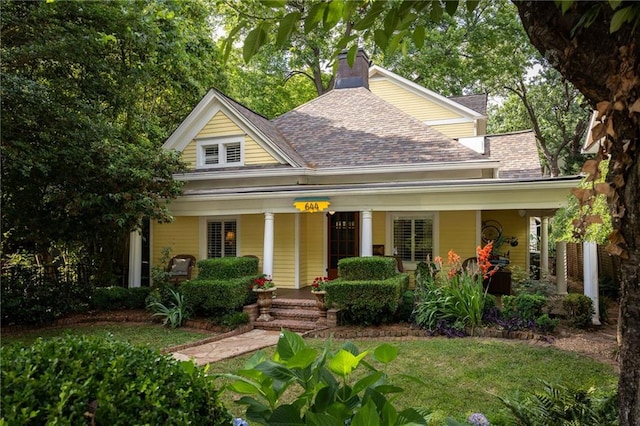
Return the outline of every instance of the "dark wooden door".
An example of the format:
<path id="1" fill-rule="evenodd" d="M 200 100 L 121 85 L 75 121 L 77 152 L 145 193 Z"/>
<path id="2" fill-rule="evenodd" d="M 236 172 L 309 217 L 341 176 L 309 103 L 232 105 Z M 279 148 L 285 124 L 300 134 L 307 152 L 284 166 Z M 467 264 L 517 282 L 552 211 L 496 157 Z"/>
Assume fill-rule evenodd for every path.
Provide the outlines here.
<path id="1" fill-rule="evenodd" d="M 328 214 L 328 275 L 329 279 L 335 279 L 338 275 L 338 261 L 343 258 L 359 256 L 359 212 L 336 212 L 332 215 Z"/>

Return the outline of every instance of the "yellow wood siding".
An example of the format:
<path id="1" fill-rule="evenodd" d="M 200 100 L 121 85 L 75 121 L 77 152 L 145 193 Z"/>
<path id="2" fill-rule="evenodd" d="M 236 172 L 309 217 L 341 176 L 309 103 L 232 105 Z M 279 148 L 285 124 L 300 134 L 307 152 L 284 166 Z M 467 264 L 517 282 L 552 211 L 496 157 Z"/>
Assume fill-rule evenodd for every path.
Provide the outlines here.
<path id="1" fill-rule="evenodd" d="M 370 81 L 370 88 L 371 92 L 408 114 L 422 121 L 429 120 L 438 120 L 445 119 L 460 118 L 461 116 L 427 99 L 392 83 L 387 80 L 374 79 Z"/>
<path id="2" fill-rule="evenodd" d="M 528 218 L 519 216 L 518 212 L 514 210 L 497 210 L 495 211 L 484 211 L 482 214 L 482 221 L 495 220 L 501 224 L 503 229 L 503 237 L 507 238 L 516 237 L 519 244 L 515 247 L 505 244 L 498 248 L 498 252 L 503 253 L 509 252 L 510 266 L 516 265 L 526 269 L 526 259 L 528 255 L 527 239 L 528 227 Z"/>
<path id="3" fill-rule="evenodd" d="M 451 138 L 466 137 L 471 137 L 476 136 L 476 133 L 473 122 L 468 122 L 464 123 L 435 125 L 431 126 L 442 133 Z"/>
<path id="4" fill-rule="evenodd" d="M 295 282 L 295 220 L 294 213 L 289 214 L 274 214 L 274 264 L 273 279 L 277 286 L 283 288 L 294 288 Z"/>
<path id="5" fill-rule="evenodd" d="M 375 245 L 384 245 L 386 240 L 386 212 L 373 212 L 372 217 L 372 243 Z M 385 246 L 385 250 L 387 249 Z"/>
<path id="6" fill-rule="evenodd" d="M 300 261 L 300 287 L 309 286 L 317 276 L 326 276 L 324 261 L 324 222 L 326 219 L 325 213 L 318 212 L 316 213 L 300 213 L 301 225 L 301 229 L 300 234 L 301 240 L 300 248 L 301 252 Z"/>
<path id="7" fill-rule="evenodd" d="M 279 162 L 259 145 L 255 140 L 250 137 L 228 117 L 223 112 L 219 111 L 203 128 L 197 135 L 195 139 L 244 135 L 244 148 L 245 164 L 276 164 Z M 193 170 L 197 164 L 197 143 L 193 139 L 185 148 L 182 152 L 182 158 L 189 166 Z"/>
<path id="8" fill-rule="evenodd" d="M 196 139 L 211 137 L 229 136 L 245 134 L 246 133 L 227 116 L 222 111 L 218 111 L 212 118 L 200 131 L 197 135 Z"/>
<path id="9" fill-rule="evenodd" d="M 452 250 L 460 256 L 463 260 L 469 257 L 475 257 L 476 245 L 476 211 L 442 211 L 439 215 L 439 254 L 446 260 L 448 251 Z"/>
<path id="10" fill-rule="evenodd" d="M 152 243 L 153 243 L 151 256 L 152 260 L 152 266 L 160 266 L 160 262 L 162 258 L 162 252 L 163 248 L 171 248 L 171 256 L 179 254 L 190 254 L 199 259 L 199 217 L 175 217 L 175 221 L 171 223 L 154 223 L 152 227 Z"/>
<path id="11" fill-rule="evenodd" d="M 259 257 L 259 271 L 262 272 L 262 264 L 264 241 L 264 215 L 258 214 L 251 215 L 242 215 L 239 220 L 239 235 L 238 239 L 239 247 L 239 251 L 238 255 L 254 255 Z"/>

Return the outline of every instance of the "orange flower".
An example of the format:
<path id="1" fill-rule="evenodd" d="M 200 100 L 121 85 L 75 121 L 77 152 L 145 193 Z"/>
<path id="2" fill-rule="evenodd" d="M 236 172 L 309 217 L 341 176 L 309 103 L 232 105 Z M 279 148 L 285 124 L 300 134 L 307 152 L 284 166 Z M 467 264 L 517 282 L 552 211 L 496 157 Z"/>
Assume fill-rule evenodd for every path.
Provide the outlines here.
<path id="1" fill-rule="evenodd" d="M 497 267 L 493 267 L 490 262 L 489 258 L 492 251 L 492 247 L 493 243 L 489 242 L 484 248 L 478 247 L 476 251 L 477 255 L 478 267 L 482 274 L 485 279 L 491 276 L 497 271 Z"/>
<path id="2" fill-rule="evenodd" d="M 434 263 L 439 266 L 441 266 L 443 261 L 443 260 L 441 256 L 436 256 L 434 259 Z"/>
<path id="3" fill-rule="evenodd" d="M 453 250 L 450 250 L 448 253 L 448 265 L 455 265 L 459 263 L 460 261 L 460 256 L 456 254 Z"/>

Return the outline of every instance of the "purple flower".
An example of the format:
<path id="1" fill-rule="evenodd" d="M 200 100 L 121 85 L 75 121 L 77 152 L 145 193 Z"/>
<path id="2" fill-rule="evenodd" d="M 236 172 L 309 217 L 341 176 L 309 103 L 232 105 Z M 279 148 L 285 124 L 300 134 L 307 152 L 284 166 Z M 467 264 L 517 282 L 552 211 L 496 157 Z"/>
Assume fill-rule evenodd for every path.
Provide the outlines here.
<path id="1" fill-rule="evenodd" d="M 490 426 L 490 423 L 484 415 L 480 413 L 473 413 L 468 417 L 467 422 L 472 425 L 475 426 Z"/>
<path id="2" fill-rule="evenodd" d="M 233 422 L 233 426 L 248 426 L 248 424 L 244 419 L 240 418 L 235 418 Z"/>

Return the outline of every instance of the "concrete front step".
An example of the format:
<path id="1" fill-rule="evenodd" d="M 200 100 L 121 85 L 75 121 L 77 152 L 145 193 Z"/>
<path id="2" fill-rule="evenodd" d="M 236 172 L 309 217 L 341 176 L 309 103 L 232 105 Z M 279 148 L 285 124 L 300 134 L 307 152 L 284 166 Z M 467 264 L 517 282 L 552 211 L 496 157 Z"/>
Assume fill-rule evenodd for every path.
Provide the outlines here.
<path id="1" fill-rule="evenodd" d="M 296 332 L 303 332 L 317 329 L 318 328 L 322 328 L 315 323 L 317 322 L 307 321 L 299 321 L 280 319 L 276 319 L 267 322 L 255 321 L 254 324 L 254 328 L 258 329 L 267 330 L 278 330 L 285 329 Z"/>

